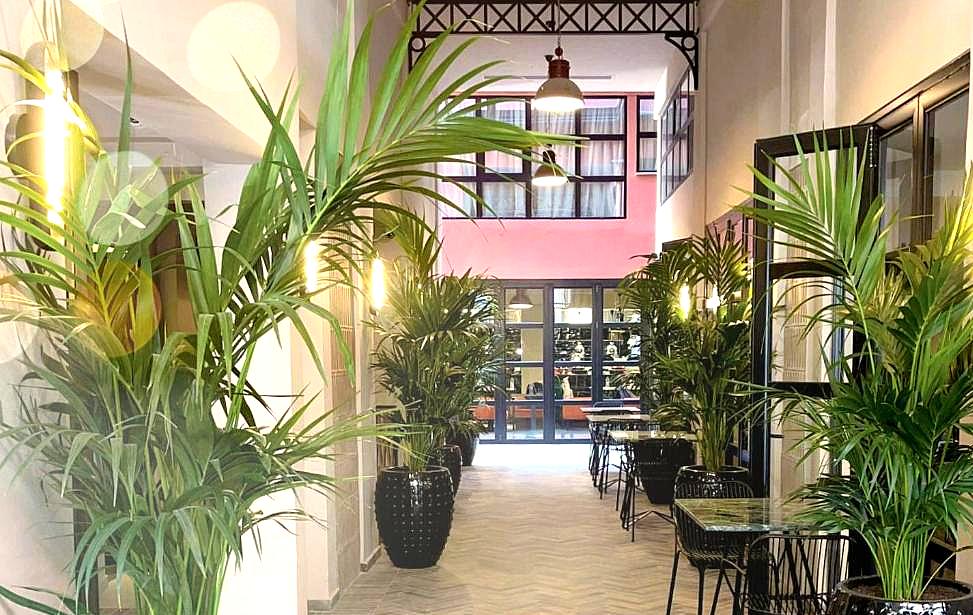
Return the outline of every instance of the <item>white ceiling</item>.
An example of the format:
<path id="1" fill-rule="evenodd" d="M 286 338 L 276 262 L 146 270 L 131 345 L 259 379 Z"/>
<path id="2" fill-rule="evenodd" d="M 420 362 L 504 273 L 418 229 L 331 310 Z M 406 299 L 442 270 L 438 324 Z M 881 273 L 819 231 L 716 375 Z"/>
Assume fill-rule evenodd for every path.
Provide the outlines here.
<path id="1" fill-rule="evenodd" d="M 565 58 L 571 62 L 571 75 L 585 93 L 651 92 L 655 90 L 667 66 L 677 63 L 682 68 L 686 63 L 673 46 L 660 35 L 565 35 L 562 40 Z M 536 91 L 548 71 L 545 56 L 553 52 L 555 37 L 546 35 L 510 35 L 503 37 L 483 37 L 458 59 L 453 69 L 448 73 L 444 82 L 486 62 L 498 59 L 507 62 L 486 72 L 489 76 L 509 75 L 515 77 L 490 87 L 487 91 L 515 93 Z M 443 55 L 455 48 L 466 36 L 452 36 L 444 46 Z"/>

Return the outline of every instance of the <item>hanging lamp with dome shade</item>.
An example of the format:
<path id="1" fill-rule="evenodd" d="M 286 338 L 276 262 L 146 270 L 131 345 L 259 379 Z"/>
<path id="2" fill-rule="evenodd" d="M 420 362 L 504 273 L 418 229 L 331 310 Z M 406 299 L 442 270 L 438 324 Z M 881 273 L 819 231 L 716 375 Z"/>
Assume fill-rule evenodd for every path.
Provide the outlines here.
<path id="1" fill-rule="evenodd" d="M 556 47 L 553 55 L 547 55 L 548 67 L 548 78 L 539 88 L 532 102 L 533 108 L 540 111 L 556 113 L 568 113 L 576 111 L 584 106 L 583 96 L 579 87 L 570 78 L 570 62 L 563 57 L 563 50 L 561 44 L 561 4 L 559 0 L 555 4 L 555 21 L 551 29 L 556 29 L 557 37 Z"/>
<path id="2" fill-rule="evenodd" d="M 509 309 L 516 310 L 525 310 L 533 308 L 533 304 L 527 293 L 524 289 L 517 289 L 507 306 Z"/>
<path id="3" fill-rule="evenodd" d="M 547 147 L 542 154 L 542 162 L 533 176 L 531 181 L 534 186 L 539 187 L 557 187 L 562 186 L 567 183 L 568 179 L 564 172 L 556 165 L 556 155 L 553 149 Z"/>

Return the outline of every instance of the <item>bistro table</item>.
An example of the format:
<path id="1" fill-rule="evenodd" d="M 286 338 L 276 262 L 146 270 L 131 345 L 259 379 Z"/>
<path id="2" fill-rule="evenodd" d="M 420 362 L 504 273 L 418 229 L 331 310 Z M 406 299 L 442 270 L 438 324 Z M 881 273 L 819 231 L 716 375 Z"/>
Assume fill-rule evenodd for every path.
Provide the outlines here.
<path id="1" fill-rule="evenodd" d="M 611 441 L 625 446 L 625 460 L 626 470 L 624 495 L 622 499 L 620 515 L 623 529 L 630 530 L 632 543 L 635 539 L 635 529 L 637 522 L 653 514 L 665 516 L 655 510 L 648 510 L 636 513 L 635 508 L 636 482 L 636 462 L 633 444 L 644 442 L 653 442 L 672 441 L 682 440 L 691 442 L 697 440 L 694 433 L 683 431 L 659 430 L 634 430 L 614 429 L 609 431 L 609 436 Z M 671 499 L 671 483 L 668 490 Z"/>
<path id="2" fill-rule="evenodd" d="M 813 525 L 804 520 L 799 516 L 808 509 L 805 503 L 777 498 L 731 498 L 725 499 L 693 498 L 676 498 L 674 506 L 685 512 L 692 521 L 705 531 L 710 532 L 739 533 L 749 533 L 753 534 L 771 532 L 784 533 L 815 529 Z M 733 610 L 734 615 L 743 613 L 740 603 L 740 573 L 739 568 L 737 572 L 736 591 L 731 587 L 734 599 Z M 748 579 L 750 589 L 764 587 L 768 581 L 759 574 L 755 577 L 751 574 Z M 721 563 L 719 584 L 725 573 L 725 569 Z M 728 565 L 737 568 L 731 561 Z"/>
<path id="3" fill-rule="evenodd" d="M 581 412 L 587 415 L 591 414 L 608 413 L 636 413 L 641 411 L 641 408 L 637 406 L 600 406 L 596 407 L 580 407 Z"/>
<path id="4" fill-rule="evenodd" d="M 658 421 L 652 415 L 637 413 L 619 413 L 620 407 L 613 407 L 611 413 L 590 413 L 586 415 L 588 420 L 591 443 L 589 462 L 589 469 L 591 473 L 593 485 L 597 488 L 601 497 L 614 481 L 608 481 L 608 470 L 610 450 L 613 444 L 608 433 L 611 429 L 628 426 L 633 427 L 640 424 L 652 423 Z"/>

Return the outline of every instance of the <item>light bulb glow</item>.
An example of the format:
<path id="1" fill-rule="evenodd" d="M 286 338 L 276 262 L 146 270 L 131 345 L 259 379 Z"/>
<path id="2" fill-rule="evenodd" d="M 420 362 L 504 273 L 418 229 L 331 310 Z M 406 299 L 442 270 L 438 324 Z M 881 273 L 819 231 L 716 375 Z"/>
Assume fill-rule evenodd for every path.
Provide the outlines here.
<path id="1" fill-rule="evenodd" d="M 692 306 L 689 286 L 684 284 L 679 288 L 678 304 L 678 308 L 680 315 L 683 319 L 688 319 Z"/>
<path id="2" fill-rule="evenodd" d="M 384 262 L 381 258 L 377 257 L 371 262 L 370 285 L 370 297 L 372 308 L 376 310 L 380 309 L 385 305 L 386 299 L 386 275 Z"/>
<path id="3" fill-rule="evenodd" d="M 576 111 L 580 109 L 584 106 L 584 101 L 578 98 L 566 96 L 545 96 L 532 99 L 532 107 L 539 111 L 555 113 L 567 113 Z"/>
<path id="4" fill-rule="evenodd" d="M 318 278 L 319 266 L 320 245 L 316 239 L 310 239 L 303 249 L 305 286 L 307 292 L 316 292 L 319 288 L 319 282 Z"/>
<path id="5" fill-rule="evenodd" d="M 714 286 L 712 289 L 710 296 L 706 299 L 705 306 L 708 309 L 715 312 L 722 304 L 722 299 L 718 292 L 718 289 Z"/>
<path id="6" fill-rule="evenodd" d="M 45 72 L 45 80 L 51 92 L 46 93 L 43 105 L 44 117 L 43 135 L 45 194 L 48 208 L 47 219 L 56 226 L 63 226 L 63 215 L 67 163 L 66 148 L 69 135 L 68 128 L 69 109 L 65 97 L 65 86 L 63 73 L 54 69 L 50 69 Z"/>
<path id="7" fill-rule="evenodd" d="M 538 175 L 532 178 L 532 185 L 539 187 L 559 187 L 565 185 L 568 180 L 565 175 L 551 174 L 549 175 Z"/>

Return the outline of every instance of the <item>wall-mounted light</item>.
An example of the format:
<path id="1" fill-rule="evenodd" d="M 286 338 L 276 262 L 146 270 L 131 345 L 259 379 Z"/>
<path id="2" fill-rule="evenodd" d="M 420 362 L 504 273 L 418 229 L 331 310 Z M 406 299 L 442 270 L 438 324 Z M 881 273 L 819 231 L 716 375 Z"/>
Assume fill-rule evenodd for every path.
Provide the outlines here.
<path id="1" fill-rule="evenodd" d="M 543 162 L 536 171 L 532 179 L 532 185 L 539 187 L 557 187 L 565 185 L 568 180 L 566 176 L 556 165 L 556 155 L 553 149 L 546 149 L 542 155 Z"/>
<path id="2" fill-rule="evenodd" d="M 680 316 L 684 319 L 688 319 L 692 307 L 692 303 L 689 286 L 684 284 L 679 288 L 678 303 L 678 308 Z"/>
<path id="3" fill-rule="evenodd" d="M 310 238 L 305 246 L 303 252 L 305 287 L 308 293 L 316 292 L 319 288 L 319 279 L 318 281 L 320 247 L 317 238 Z"/>
<path id="4" fill-rule="evenodd" d="M 63 73 L 55 69 L 48 69 L 45 73 L 45 80 L 49 91 L 45 93 L 43 108 L 43 149 L 44 153 L 43 172 L 46 186 L 45 197 L 47 204 L 47 219 L 54 225 L 62 227 L 65 192 L 67 181 L 67 151 L 69 135 L 69 122 L 70 112 L 66 98 L 65 79 Z"/>
<path id="5" fill-rule="evenodd" d="M 381 309 L 385 305 L 386 299 L 386 271 L 384 262 L 380 257 L 376 257 L 371 261 L 370 280 L 370 297 L 372 309 L 377 310 Z"/>
<path id="6" fill-rule="evenodd" d="M 514 310 L 522 310 L 531 309 L 533 306 L 532 302 L 524 289 L 518 289 L 508 304 L 507 308 Z"/>

